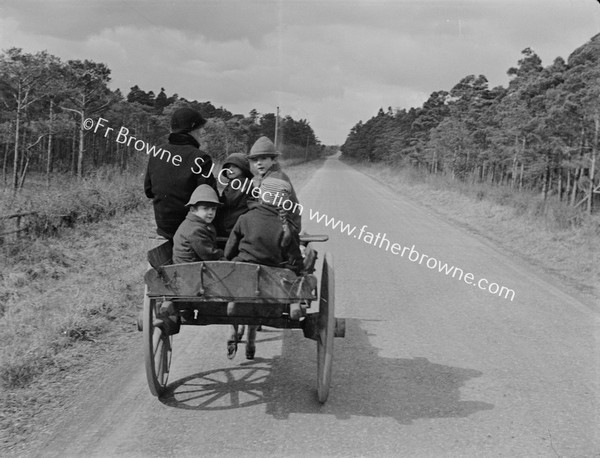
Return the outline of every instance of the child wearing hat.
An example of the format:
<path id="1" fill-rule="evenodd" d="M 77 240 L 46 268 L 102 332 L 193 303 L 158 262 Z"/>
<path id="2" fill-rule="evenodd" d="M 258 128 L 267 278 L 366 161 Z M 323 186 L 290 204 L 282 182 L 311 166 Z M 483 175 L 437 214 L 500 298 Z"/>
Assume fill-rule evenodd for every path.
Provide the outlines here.
<path id="1" fill-rule="evenodd" d="M 217 207 L 221 205 L 216 192 L 212 187 L 206 184 L 202 184 L 195 189 L 186 205 L 189 209 L 187 216 L 176 231 L 173 241 L 173 264 L 202 261 L 219 260 L 223 258 L 223 250 L 217 248 L 216 231 L 212 223 L 216 215 Z"/>
<path id="2" fill-rule="evenodd" d="M 184 107 L 176 110 L 173 114 L 171 120 L 171 132 L 168 138 L 168 143 L 154 149 L 154 153 L 149 155 L 144 185 L 146 197 L 152 199 L 158 235 L 171 240 L 180 224 L 185 220 L 188 210 L 185 205 L 194 191 L 199 185 L 206 184 L 216 189 L 216 178 L 211 173 L 213 164 L 210 156 L 199 149 L 203 134 L 203 128 L 207 121 L 194 109 Z M 169 159 L 179 156 L 180 160 L 177 165 Z"/>
<path id="3" fill-rule="evenodd" d="M 220 201 L 223 205 L 218 210 L 215 225 L 219 236 L 228 237 L 235 224 L 240 216 L 248 211 L 248 202 L 254 200 L 248 187 L 253 188 L 252 181 L 253 175 L 250 169 L 249 161 L 245 154 L 239 153 L 233 153 L 226 158 L 219 176 L 219 182 L 223 174 L 228 181 L 220 196 Z"/>
<path id="4" fill-rule="evenodd" d="M 280 153 L 276 151 L 275 147 L 271 140 L 265 136 L 261 136 L 253 145 L 248 155 L 248 159 L 253 162 L 258 173 L 258 187 L 267 178 L 274 178 L 285 181 L 289 184 L 290 191 L 288 198 L 293 205 L 293 210 L 289 212 L 283 209 L 280 210 L 292 227 L 291 228 L 295 234 L 299 234 L 301 230 L 301 208 L 297 196 L 290 179 L 283 171 L 277 159 Z"/>

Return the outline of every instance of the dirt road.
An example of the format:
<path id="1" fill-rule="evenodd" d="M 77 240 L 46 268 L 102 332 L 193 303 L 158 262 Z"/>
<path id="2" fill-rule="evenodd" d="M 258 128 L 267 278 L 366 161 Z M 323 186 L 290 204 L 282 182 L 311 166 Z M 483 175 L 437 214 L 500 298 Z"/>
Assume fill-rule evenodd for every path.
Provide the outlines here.
<path id="1" fill-rule="evenodd" d="M 317 247 L 334 254 L 336 277 L 336 316 L 347 317 L 346 339 L 336 339 L 332 389 L 327 403 L 322 406 L 316 400 L 316 343 L 303 338 L 301 332 L 266 329 L 258 335 L 257 359 L 245 361 L 242 348 L 234 361 L 225 357 L 225 327 L 186 328 L 175 340 L 169 393 L 161 400 L 151 397 L 145 381 L 141 341 L 123 360 L 106 369 L 104 376 L 55 421 L 44 445 L 31 453 L 41 456 L 326 456 L 592 456 L 600 454 L 599 382 L 599 314 L 566 293 L 507 252 L 502 252 L 481 238 L 449 224 L 332 157 L 299 193 L 305 209 L 304 226 L 310 233 L 329 233 L 330 241 Z M 351 236 L 309 219 L 309 208 L 358 227 Z M 426 265 L 430 257 L 473 274 L 473 285 Z M 384 233 L 387 240 L 427 255 L 420 263 L 379 246 Z M 482 291 L 476 281 L 483 279 L 514 290 L 514 300 Z M 369 244 L 368 232 L 381 234 L 378 245 Z M 365 224 L 361 237 L 355 237 Z"/>

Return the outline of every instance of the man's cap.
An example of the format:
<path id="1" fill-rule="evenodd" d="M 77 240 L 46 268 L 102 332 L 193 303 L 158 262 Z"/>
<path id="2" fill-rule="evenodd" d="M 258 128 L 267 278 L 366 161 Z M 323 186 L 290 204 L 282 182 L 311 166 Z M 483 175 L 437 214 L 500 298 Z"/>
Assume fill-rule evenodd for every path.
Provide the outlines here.
<path id="1" fill-rule="evenodd" d="M 171 129 L 173 133 L 185 133 L 190 132 L 202 126 L 207 122 L 198 111 L 188 107 L 184 107 L 176 110 L 173 114 L 171 120 Z"/>
<path id="2" fill-rule="evenodd" d="M 215 190 L 211 186 L 206 184 L 202 184 L 196 188 L 192 194 L 190 199 L 186 206 L 196 205 L 199 203 L 209 203 L 217 205 L 222 205 Z"/>
<path id="3" fill-rule="evenodd" d="M 273 143 L 267 136 L 263 136 L 256 140 L 256 141 L 253 145 L 248 156 L 249 159 L 259 156 L 265 156 L 276 157 L 280 155 L 280 153 L 276 151 Z"/>
<path id="4" fill-rule="evenodd" d="M 251 171 L 249 162 L 248 158 L 245 154 L 239 153 L 231 153 L 225 160 L 223 165 L 223 169 L 226 169 L 229 164 L 235 165 L 240 168 L 243 172 L 245 176 L 246 176 L 252 179 L 253 175 Z"/>

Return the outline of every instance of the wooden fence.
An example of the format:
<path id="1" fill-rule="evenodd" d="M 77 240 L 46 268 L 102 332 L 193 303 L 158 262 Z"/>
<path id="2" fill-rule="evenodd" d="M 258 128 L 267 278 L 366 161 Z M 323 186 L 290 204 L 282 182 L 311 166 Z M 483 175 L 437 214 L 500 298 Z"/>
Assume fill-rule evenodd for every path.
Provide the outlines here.
<path id="1" fill-rule="evenodd" d="M 3 232 L 0 232 L 0 239 L 4 239 L 11 235 L 16 238 L 20 238 L 20 234 L 28 229 L 27 224 L 23 224 L 23 220 L 30 216 L 37 215 L 37 212 L 23 212 L 7 215 L 0 215 L 0 223 L 7 220 L 11 223 L 13 227 Z M 0 228 L 5 225 L 3 223 Z"/>

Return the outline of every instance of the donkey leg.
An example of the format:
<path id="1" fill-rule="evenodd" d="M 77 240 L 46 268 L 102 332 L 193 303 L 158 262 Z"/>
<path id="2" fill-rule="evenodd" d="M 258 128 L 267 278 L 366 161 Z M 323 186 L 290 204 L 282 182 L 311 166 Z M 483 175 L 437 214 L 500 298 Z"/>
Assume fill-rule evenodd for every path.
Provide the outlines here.
<path id="1" fill-rule="evenodd" d="M 243 338 L 245 331 L 245 325 L 241 325 L 237 326 L 237 339 L 239 343 Z"/>
<path id="2" fill-rule="evenodd" d="M 257 325 L 248 325 L 247 337 L 246 350 L 246 359 L 254 359 L 255 351 L 255 344 Z"/>
<path id="3" fill-rule="evenodd" d="M 234 358 L 237 351 L 238 335 L 237 325 L 232 325 L 231 328 L 231 333 L 229 338 L 227 341 L 227 355 L 228 359 L 232 359 Z"/>

